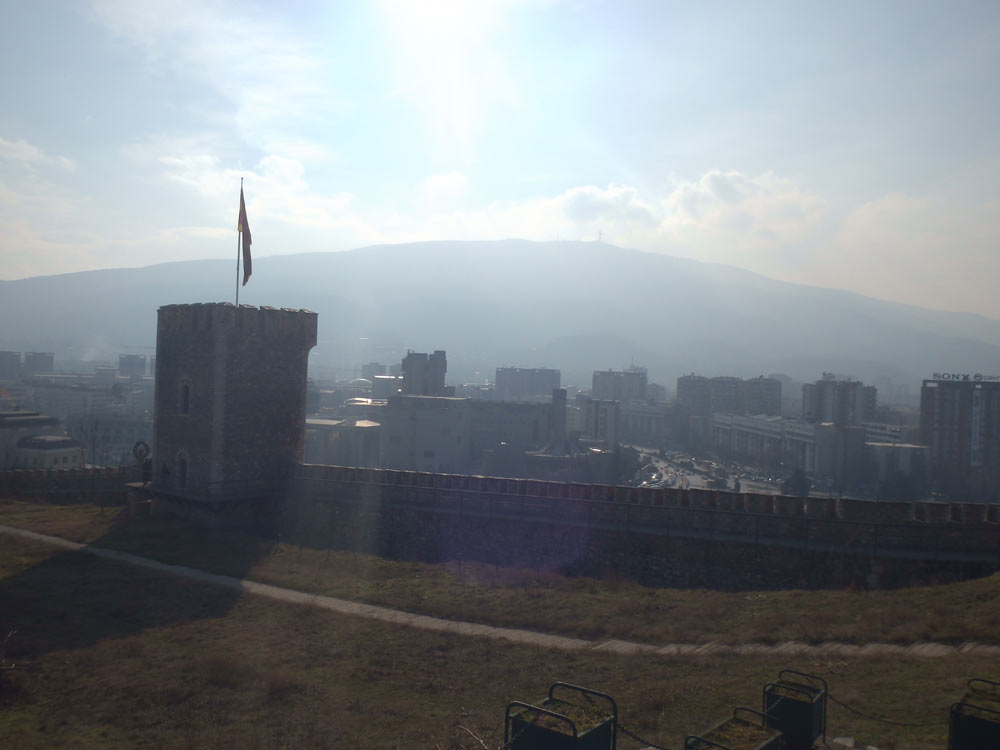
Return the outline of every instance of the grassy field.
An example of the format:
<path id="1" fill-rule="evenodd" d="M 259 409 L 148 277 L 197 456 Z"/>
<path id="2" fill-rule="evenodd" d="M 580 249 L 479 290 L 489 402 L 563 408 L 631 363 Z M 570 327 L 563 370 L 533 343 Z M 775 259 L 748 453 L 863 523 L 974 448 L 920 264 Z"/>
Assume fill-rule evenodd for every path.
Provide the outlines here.
<path id="1" fill-rule="evenodd" d="M 561 679 L 606 691 L 618 699 L 622 724 L 660 746 L 679 748 L 686 734 L 705 730 L 737 705 L 759 706 L 761 685 L 787 666 L 824 675 L 834 696 L 861 711 L 905 722 L 935 722 L 930 727 L 895 727 L 860 718 L 832 704 L 829 723 L 833 732 L 861 737 L 885 750 L 944 748 L 948 705 L 959 696 L 968 676 L 1000 673 L 1000 659 L 958 657 L 943 659 L 822 658 L 791 663 L 775 657 L 649 658 L 590 652 L 563 653 L 467 637 L 409 629 L 236 593 L 6 536 L 0 539 L 0 630 L 15 630 L 7 656 L 19 669 L 4 673 L 0 687 L 0 748 L 213 748 L 357 747 L 372 748 L 496 748 L 502 743 L 502 717 L 507 700 L 541 701 L 549 682 Z M 629 750 L 640 745 L 623 737 L 620 747 Z"/>
<path id="2" fill-rule="evenodd" d="M 658 644 L 666 643 L 824 641 L 913 643 L 919 641 L 1000 643 L 1000 575 L 954 584 L 884 591 L 803 591 L 729 592 L 647 588 L 627 581 L 572 578 L 531 570 L 512 570 L 477 564 L 426 564 L 394 561 L 340 551 L 305 548 L 231 532 L 214 531 L 177 521 L 151 519 L 115 526 L 113 511 L 86 506 L 61 507 L 0 500 L 0 523 L 16 526 L 140 554 L 164 561 L 327 595 L 379 604 L 436 616 L 592 638 L 613 638 Z"/>
<path id="3" fill-rule="evenodd" d="M 86 504 L 72 505 L 54 505 L 5 499 L 0 499 L 0 523 L 27 529 L 37 532 L 57 536 L 77 542 L 92 542 L 99 539 L 111 530 L 122 509 L 112 507 L 104 508 Z"/>

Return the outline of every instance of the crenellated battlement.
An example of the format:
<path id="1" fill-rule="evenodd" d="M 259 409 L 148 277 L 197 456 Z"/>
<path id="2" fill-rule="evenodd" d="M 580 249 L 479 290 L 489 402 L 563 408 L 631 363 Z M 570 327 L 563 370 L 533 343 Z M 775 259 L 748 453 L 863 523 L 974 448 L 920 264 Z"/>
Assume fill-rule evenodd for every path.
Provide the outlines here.
<path id="1" fill-rule="evenodd" d="M 214 331 L 240 328 L 267 336 L 303 338 L 315 345 L 318 315 L 314 312 L 300 309 L 245 305 L 236 306 L 230 302 L 217 303 L 194 303 L 165 305 L 158 309 L 158 333 L 188 333 Z"/>
<path id="2" fill-rule="evenodd" d="M 301 460 L 304 449 L 305 403 L 309 351 L 316 343 L 318 314 L 306 310 L 221 303 L 163 305 L 158 311 L 157 358 L 152 482 L 156 490 L 203 502 L 224 501 L 251 491 L 264 496 L 279 483 L 290 465 Z"/>
<path id="3" fill-rule="evenodd" d="M 118 468 L 85 467 L 61 470 L 10 470 L 0 473 L 0 494 L 24 500 L 43 500 L 47 502 L 63 504 L 80 503 L 95 503 L 103 505 L 123 505 L 126 498 L 126 483 L 138 481 L 142 475 L 138 466 L 126 466 Z"/>
<path id="4" fill-rule="evenodd" d="M 922 584 L 987 575 L 1000 568 L 1000 505 L 917 502 L 884 503 L 840 498 L 801 498 L 706 490 L 631 487 L 298 464 L 283 492 L 288 531 L 356 551 L 360 543 L 373 554 L 432 560 L 473 560 L 512 567 L 544 568 L 584 575 L 605 575 L 608 571 L 652 585 L 747 589 L 863 586 L 872 588 Z"/>
<path id="5" fill-rule="evenodd" d="M 919 501 L 888 502 L 826 497 L 804 498 L 713 490 L 633 487 L 463 475 L 437 474 L 409 471 L 304 464 L 296 467 L 296 477 L 324 482 L 342 482 L 481 494 L 494 494 L 530 498 L 534 501 L 555 500 L 591 501 L 642 506 L 737 513 L 765 516 L 800 518 L 804 520 L 832 520 L 857 524 L 896 525 L 914 524 L 947 526 L 953 528 L 957 525 L 997 527 L 1000 522 L 1000 504 L 962 503 L 946 503 Z"/>

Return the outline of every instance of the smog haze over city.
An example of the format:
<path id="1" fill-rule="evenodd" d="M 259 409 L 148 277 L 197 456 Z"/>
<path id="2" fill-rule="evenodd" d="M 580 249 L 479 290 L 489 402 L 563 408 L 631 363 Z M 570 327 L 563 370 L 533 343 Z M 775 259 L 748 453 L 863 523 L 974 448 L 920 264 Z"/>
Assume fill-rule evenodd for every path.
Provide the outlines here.
<path id="1" fill-rule="evenodd" d="M 998 93 L 1000 7 L 991 2 L 798 3 L 418 2 L 343 3 L 161 2 L 5 2 L 0 71 L 5 105 L 0 112 L 1 276 L 6 279 L 226 256 L 234 253 L 239 181 L 244 179 L 256 257 L 343 250 L 381 243 L 522 238 L 538 241 L 593 241 L 744 268 L 770 277 L 926 307 L 999 317 L 993 285 L 1000 276 L 1000 213 Z M 226 299 L 233 286 L 225 275 L 212 299 Z M 244 302 L 269 304 L 250 284 Z"/>
<path id="2" fill-rule="evenodd" d="M 268 747 L 523 750 L 557 747 L 877 750 L 1000 747 L 1000 99 L 1000 2 L 956 0 L 374 0 L 367 2 L 224 0 L 0 0 L 0 748 Z"/>

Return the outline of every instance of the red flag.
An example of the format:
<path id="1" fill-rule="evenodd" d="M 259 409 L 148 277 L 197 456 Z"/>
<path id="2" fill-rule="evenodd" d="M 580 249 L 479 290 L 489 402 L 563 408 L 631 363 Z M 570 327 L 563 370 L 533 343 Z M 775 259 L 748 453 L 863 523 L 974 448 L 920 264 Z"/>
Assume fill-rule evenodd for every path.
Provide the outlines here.
<path id="1" fill-rule="evenodd" d="M 9 399 L 12 398 L 8 392 L 7 391 L 5 387 L 1 386 L 0 387 L 0 396 L 4 397 Z"/>
<path id="2" fill-rule="evenodd" d="M 248 223 L 244 198 L 243 190 L 241 185 L 239 218 L 238 219 L 238 232 L 242 234 L 242 247 L 244 276 L 242 284 L 245 286 L 251 275 L 252 267 L 250 249 L 252 242 L 251 234 Z"/>

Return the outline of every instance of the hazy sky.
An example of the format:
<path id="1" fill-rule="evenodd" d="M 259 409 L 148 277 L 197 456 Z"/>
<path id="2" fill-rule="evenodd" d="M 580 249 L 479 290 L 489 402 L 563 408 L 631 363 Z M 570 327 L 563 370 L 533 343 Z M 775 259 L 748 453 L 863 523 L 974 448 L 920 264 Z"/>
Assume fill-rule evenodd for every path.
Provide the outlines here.
<path id="1" fill-rule="evenodd" d="M 1000 11 L 999 2 L 821 2 L 544 2 L 255 2 L 138 0 L 0 0 L 0 279 L 188 259 L 235 257 L 239 180 L 243 176 L 257 256 L 429 239 L 602 239 L 624 246 L 736 265 L 787 280 L 850 289 L 878 297 L 1000 317 Z"/>

